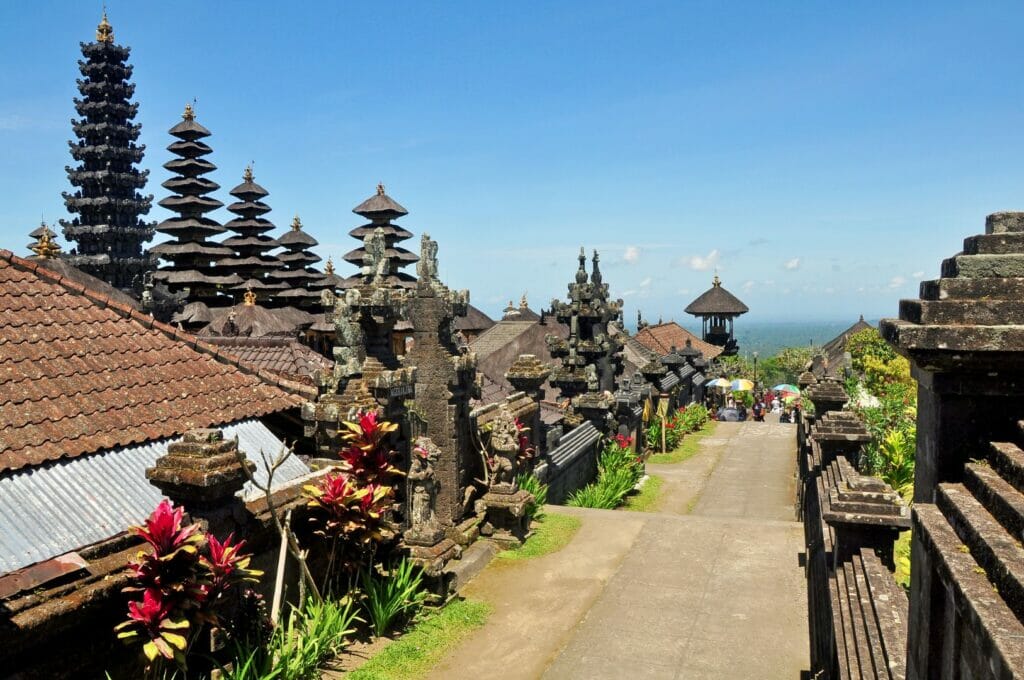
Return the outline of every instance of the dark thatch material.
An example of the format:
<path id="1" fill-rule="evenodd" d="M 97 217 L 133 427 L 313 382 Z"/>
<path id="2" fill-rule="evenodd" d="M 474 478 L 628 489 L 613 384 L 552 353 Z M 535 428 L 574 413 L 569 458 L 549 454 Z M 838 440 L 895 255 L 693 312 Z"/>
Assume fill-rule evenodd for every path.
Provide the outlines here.
<path id="1" fill-rule="evenodd" d="M 710 315 L 737 316 L 748 312 L 749 308 L 731 293 L 724 288 L 716 274 L 712 287 L 697 298 L 685 308 L 685 312 L 697 316 Z"/>
<path id="2" fill-rule="evenodd" d="M 472 305 L 468 305 L 466 317 L 456 317 L 454 326 L 456 330 L 463 331 L 467 331 L 479 333 L 493 326 L 496 322 L 479 309 Z"/>

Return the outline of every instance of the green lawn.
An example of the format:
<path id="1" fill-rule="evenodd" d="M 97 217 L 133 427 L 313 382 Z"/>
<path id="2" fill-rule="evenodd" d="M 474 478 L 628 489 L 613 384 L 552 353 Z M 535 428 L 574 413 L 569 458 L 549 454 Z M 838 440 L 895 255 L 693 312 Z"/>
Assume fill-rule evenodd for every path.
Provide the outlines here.
<path id="1" fill-rule="evenodd" d="M 485 623 L 492 610 L 488 603 L 470 600 L 455 600 L 442 609 L 428 615 L 400 638 L 385 648 L 364 665 L 346 676 L 352 680 L 398 680 L 418 678 L 430 670 L 448 650 L 454 647 L 473 631 Z"/>
<path id="2" fill-rule="evenodd" d="M 581 525 L 581 520 L 575 516 L 560 514 L 545 514 L 543 518 L 535 524 L 534 532 L 521 547 L 512 550 L 500 551 L 497 556 L 504 559 L 513 560 L 530 559 L 558 551 L 567 545 Z"/>
<path id="3" fill-rule="evenodd" d="M 647 463 L 656 464 L 671 464 L 683 462 L 696 454 L 699 450 L 699 443 L 705 437 L 713 433 L 717 424 L 717 421 L 709 421 L 702 429 L 698 431 L 685 436 L 682 443 L 674 450 L 663 454 L 657 453 L 652 455 L 647 459 Z"/>
<path id="4" fill-rule="evenodd" d="M 625 502 L 621 509 L 630 511 L 645 512 L 652 512 L 660 499 L 663 482 L 663 478 L 654 475 L 650 475 L 639 491 L 632 495 L 626 497 Z"/>

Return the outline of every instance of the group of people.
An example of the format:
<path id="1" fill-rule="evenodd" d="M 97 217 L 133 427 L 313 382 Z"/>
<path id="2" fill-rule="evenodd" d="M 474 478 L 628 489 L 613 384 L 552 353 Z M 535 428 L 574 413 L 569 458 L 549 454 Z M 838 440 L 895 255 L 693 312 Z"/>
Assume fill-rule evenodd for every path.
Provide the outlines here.
<path id="1" fill-rule="evenodd" d="M 723 400 L 720 395 L 707 394 L 706 405 L 715 420 L 731 422 L 741 422 L 751 419 L 758 422 L 763 422 L 767 413 L 778 414 L 779 422 L 786 423 L 798 422 L 799 402 L 795 402 L 791 408 L 787 407 L 779 395 L 768 390 L 754 395 L 752 406 L 748 408 L 743 400 L 737 400 L 732 394 L 726 395 Z"/>

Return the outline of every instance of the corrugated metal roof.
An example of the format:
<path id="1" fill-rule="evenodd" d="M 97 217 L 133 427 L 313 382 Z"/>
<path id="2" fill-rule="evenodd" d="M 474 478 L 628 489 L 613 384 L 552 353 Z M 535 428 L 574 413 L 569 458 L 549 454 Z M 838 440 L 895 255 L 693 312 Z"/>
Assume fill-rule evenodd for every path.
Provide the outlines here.
<path id="1" fill-rule="evenodd" d="M 0 573 L 5 573 L 101 541 L 142 522 L 164 496 L 145 478 L 145 469 L 154 465 L 157 458 L 166 454 L 168 445 L 181 437 L 175 437 L 107 450 L 93 455 L 63 460 L 17 472 L 0 479 Z M 264 483 L 267 477 L 259 452 L 274 456 L 285 446 L 257 419 L 248 419 L 220 427 L 226 438 L 238 438 L 240 448 L 256 465 L 255 479 Z M 292 455 L 275 473 L 275 488 L 310 473 L 309 467 Z M 263 493 L 248 483 L 242 493 L 247 501 Z"/>

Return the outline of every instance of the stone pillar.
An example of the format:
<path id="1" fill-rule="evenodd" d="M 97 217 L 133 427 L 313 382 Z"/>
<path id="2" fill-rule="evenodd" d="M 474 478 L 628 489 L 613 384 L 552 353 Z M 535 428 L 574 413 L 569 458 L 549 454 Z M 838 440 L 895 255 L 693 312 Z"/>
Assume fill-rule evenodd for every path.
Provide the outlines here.
<path id="1" fill-rule="evenodd" d="M 1021 441 L 1017 429 L 1024 401 L 1024 212 L 989 214 L 984 234 L 966 238 L 962 252 L 942 262 L 940 279 L 922 282 L 919 299 L 901 300 L 899 319 L 882 319 L 880 334 L 911 362 L 911 373 L 919 383 L 907 676 L 911 678 L 1018 678 L 1024 671 L 1024 611 L 1018 585 L 1010 586 L 1002 579 L 1020 559 L 1019 550 L 995 548 L 1019 539 L 1019 521 L 1006 514 L 1006 508 L 1022 506 L 1023 495 L 1001 475 L 1021 480 L 1020 463 L 1009 464 L 998 455 L 999 449 Z M 983 459 L 988 452 L 991 466 L 969 463 L 970 459 Z"/>
<path id="2" fill-rule="evenodd" d="M 984 234 L 965 238 L 963 252 L 943 261 L 941 279 L 921 282 L 920 299 L 900 301 L 900 319 L 883 319 L 879 327 L 884 338 L 911 361 L 912 376 L 919 382 L 915 502 L 933 502 L 937 483 L 961 480 L 965 462 L 984 455 L 990 442 L 1011 439 L 1024 402 L 1024 212 L 989 214 Z"/>
<path id="3" fill-rule="evenodd" d="M 168 444 L 168 454 L 157 459 L 155 466 L 146 470 L 147 479 L 177 505 L 183 506 L 190 516 L 208 530 L 221 537 L 238 528 L 247 519 L 244 503 L 236 494 L 245 484 L 247 476 L 238 455 L 237 440 L 224 440 L 222 431 L 218 429 L 196 429 L 186 432 L 181 441 Z M 250 470 L 255 468 L 253 463 L 245 461 Z"/>
<path id="4" fill-rule="evenodd" d="M 530 440 L 539 457 L 543 448 L 542 425 L 540 403 L 544 396 L 544 384 L 551 372 L 551 367 L 540 362 L 535 355 L 524 354 L 519 356 L 506 373 L 505 377 L 515 390 L 523 392 L 536 404 L 537 408 L 529 422 L 525 423 L 530 432 Z"/>

